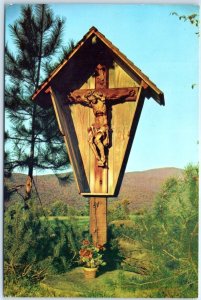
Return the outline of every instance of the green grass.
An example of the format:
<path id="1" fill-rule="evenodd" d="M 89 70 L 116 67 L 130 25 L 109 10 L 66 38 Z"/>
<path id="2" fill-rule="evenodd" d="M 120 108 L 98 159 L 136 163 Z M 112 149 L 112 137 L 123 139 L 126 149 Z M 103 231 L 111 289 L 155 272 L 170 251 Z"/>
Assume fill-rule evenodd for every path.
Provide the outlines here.
<path id="1" fill-rule="evenodd" d="M 48 216 L 48 220 L 51 222 L 53 222 L 56 220 L 58 220 L 66 222 L 76 222 L 78 226 L 83 227 L 89 226 L 89 222 L 90 222 L 89 216 Z M 113 223 L 125 223 L 125 225 L 129 225 L 128 224 L 132 225 L 132 222 L 136 222 L 137 220 L 143 216 L 139 215 L 131 214 L 130 216 L 129 214 L 130 220 L 121 220 L 111 222 Z M 44 220 L 45 218 L 46 217 L 41 217 L 41 220 Z"/>
<path id="2" fill-rule="evenodd" d="M 78 222 L 76 223 L 80 226 L 87 226 L 89 223 L 89 216 L 72 216 L 74 217 L 68 216 L 48 216 L 48 220 L 51 222 L 55 222 L 53 221 L 58 220 L 66 222 Z M 46 217 L 41 217 L 41 220 L 44 220 L 45 218 Z"/>
<path id="3" fill-rule="evenodd" d="M 63 220 L 72 220 L 70 219 L 82 221 L 87 221 L 89 220 L 89 216 L 72 216 L 74 217 L 66 216 L 49 216 L 48 219 L 51 220 L 56 220 L 54 219 Z"/>
<path id="4" fill-rule="evenodd" d="M 142 218 L 143 216 L 143 214 L 129 214 L 129 217 L 132 221 L 136 221 Z"/>
<path id="5" fill-rule="evenodd" d="M 72 223 L 76 224 L 79 227 L 85 230 L 88 230 L 90 222 L 90 217 L 88 216 L 48 216 L 48 221 L 53 225 L 56 220 L 62 221 L 67 224 Z M 129 214 L 129 220 L 119 220 L 110 222 L 108 225 L 112 224 L 112 223 L 116 225 L 117 226 L 123 224 L 125 224 L 125 226 L 132 227 L 141 217 L 142 219 L 142 215 Z M 41 220 L 45 220 L 45 217 L 41 217 Z"/>
<path id="6" fill-rule="evenodd" d="M 80 225 L 81 224 L 85 224 L 89 222 L 89 216 L 49 216 L 47 217 L 49 221 L 53 221 L 57 219 L 57 220 L 68 221 L 78 221 Z M 129 217 L 131 221 L 135 221 L 142 217 L 141 215 L 131 214 L 130 213 Z M 45 218 L 46 217 L 41 217 L 41 220 L 44 220 Z M 126 222 L 126 220 L 121 220 L 124 221 Z"/>
<path id="7" fill-rule="evenodd" d="M 129 298 L 134 296 L 134 293 L 131 291 L 126 291 L 124 287 L 120 283 L 120 279 L 122 275 L 129 277 L 133 276 L 133 273 L 124 271 L 117 270 L 108 272 L 102 274 L 98 274 L 97 278 L 89 280 L 85 280 L 83 270 L 80 266 L 79 268 L 76 268 L 70 272 L 60 275 L 50 276 L 41 283 L 41 288 L 49 293 L 50 292 L 56 296 L 65 297 L 125 297 Z"/>
<path id="8" fill-rule="evenodd" d="M 61 275 L 56 275 L 47 277 L 41 284 L 41 293 L 46 296 L 63 297 L 90 297 L 97 298 L 95 297 L 112 298 L 159 298 L 168 297 L 173 298 L 178 296 L 181 288 L 170 287 L 166 288 L 162 288 L 156 285 L 151 288 L 145 285 L 142 287 L 139 282 L 141 276 L 131 272 L 120 270 L 109 271 L 101 274 L 100 272 L 97 277 L 98 278 L 88 280 L 84 278 L 83 268 L 79 267 L 80 268 L 76 268 L 69 272 Z"/>
<path id="9" fill-rule="evenodd" d="M 83 220 L 87 221 L 89 220 L 89 216 L 88 215 L 86 216 L 81 216 L 77 215 L 79 216 L 48 216 L 47 218 L 50 220 L 58 219 L 59 220 L 71 220 L 69 219 Z M 129 218 L 132 220 L 136 220 L 142 217 L 144 215 L 133 214 L 129 214 Z M 42 215 L 41 219 L 45 219 L 44 215 L 43 217 Z"/>

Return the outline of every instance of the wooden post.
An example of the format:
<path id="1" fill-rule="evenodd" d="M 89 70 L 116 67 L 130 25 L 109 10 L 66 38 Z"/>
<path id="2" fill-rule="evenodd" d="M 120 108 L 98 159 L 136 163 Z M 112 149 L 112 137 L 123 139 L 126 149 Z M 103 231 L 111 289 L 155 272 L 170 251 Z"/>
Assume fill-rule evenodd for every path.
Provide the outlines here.
<path id="1" fill-rule="evenodd" d="M 104 245 L 107 241 L 107 198 L 100 197 L 91 197 L 90 200 L 90 232 L 92 236 L 93 243 L 96 245 Z"/>

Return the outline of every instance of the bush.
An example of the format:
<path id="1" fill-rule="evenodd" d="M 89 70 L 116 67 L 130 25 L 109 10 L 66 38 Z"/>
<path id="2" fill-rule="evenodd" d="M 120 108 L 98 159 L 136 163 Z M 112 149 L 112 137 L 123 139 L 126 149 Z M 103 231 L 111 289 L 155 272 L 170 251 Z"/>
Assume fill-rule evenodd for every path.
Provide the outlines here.
<path id="1" fill-rule="evenodd" d="M 127 200 L 122 200 L 124 201 L 118 200 L 116 200 L 109 206 L 108 211 L 108 222 L 111 222 L 117 220 L 125 220 L 129 219 L 129 212 L 130 214 L 129 207 L 129 201 Z"/>
<path id="2" fill-rule="evenodd" d="M 6 276 L 4 279 L 4 296 L 7 297 L 55 297 L 55 293 L 48 290 L 47 289 L 45 290 L 41 287 L 39 283 L 34 283 L 36 284 L 31 283 L 27 278 L 16 278 L 16 276 Z"/>
<path id="3" fill-rule="evenodd" d="M 49 211 L 49 215 L 54 216 L 66 216 L 68 213 L 68 208 L 67 204 L 59 200 L 58 200 L 54 202 L 50 205 Z"/>
<path id="4" fill-rule="evenodd" d="M 129 282 L 129 288 L 137 287 L 141 289 L 154 288 L 160 288 L 160 294 L 158 291 L 155 296 L 172 297 L 197 297 L 198 281 L 198 167 L 190 165 L 185 169 L 183 177 L 179 178 L 171 178 L 166 182 L 157 196 L 153 209 L 134 221 L 133 225 L 134 229 L 124 226 L 114 226 L 113 231 L 113 238 L 117 238 L 122 255 L 126 258 L 124 261 L 124 268 L 146 276 L 142 276 L 138 281 L 135 278 Z M 127 247 L 126 242 L 129 242 L 130 249 Z M 128 282 L 125 281 L 125 287 Z"/>
<path id="5" fill-rule="evenodd" d="M 45 209 L 45 213 L 50 216 L 70 216 L 68 217 L 77 216 L 88 216 L 89 214 L 89 205 L 87 202 L 86 205 L 82 208 L 80 208 L 78 209 L 65 203 L 60 200 L 56 200 L 47 207 Z"/>
<path id="6" fill-rule="evenodd" d="M 76 246 L 76 240 L 75 231 L 72 225 L 57 220 L 53 223 L 52 223 L 46 219 L 40 217 L 40 212 L 34 204 L 29 203 L 30 209 L 26 210 L 19 204 L 11 205 L 5 213 L 4 220 L 4 272 L 6 276 L 10 276 L 10 275 L 29 279 L 30 281 L 35 282 L 39 281 L 44 278 L 47 272 L 59 273 L 67 271 L 73 266 L 74 262 L 73 260 L 78 253 L 78 249 Z"/>

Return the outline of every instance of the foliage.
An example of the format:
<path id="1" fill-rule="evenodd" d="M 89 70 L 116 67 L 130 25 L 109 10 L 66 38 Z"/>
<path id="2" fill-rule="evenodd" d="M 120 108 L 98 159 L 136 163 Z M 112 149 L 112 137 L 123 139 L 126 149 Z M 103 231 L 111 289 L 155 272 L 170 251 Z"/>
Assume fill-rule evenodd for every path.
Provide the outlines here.
<path id="1" fill-rule="evenodd" d="M 83 208 L 78 209 L 78 208 L 72 206 L 60 200 L 55 200 L 44 207 L 45 214 L 48 216 L 53 217 L 58 217 L 59 219 L 67 217 L 67 219 L 71 219 L 72 220 L 79 217 L 80 216 L 89 216 L 89 209 L 87 205 Z M 32 198 L 34 195 L 34 193 L 32 193 Z M 82 220 L 81 217 L 80 220 Z"/>
<path id="2" fill-rule="evenodd" d="M 67 204 L 61 201 L 58 200 L 54 202 L 50 205 L 49 212 L 49 214 L 53 216 L 66 216 L 68 213 L 68 208 Z"/>
<path id="3" fill-rule="evenodd" d="M 59 57 L 58 56 L 58 60 L 51 63 L 49 61 L 45 63 L 45 67 L 44 71 L 48 78 L 54 70 L 67 59 L 70 51 L 73 51 L 73 49 L 75 46 L 75 44 L 73 40 L 70 40 L 67 44 L 67 46 L 62 46 L 62 50 Z"/>
<path id="4" fill-rule="evenodd" d="M 88 240 L 83 240 L 82 244 L 81 249 L 79 252 L 80 258 L 80 263 L 82 263 L 88 268 L 95 268 L 101 266 L 105 266 L 106 264 L 103 260 L 103 256 L 102 251 L 106 250 L 105 249 L 104 247 L 100 245 L 96 245 L 96 246 Z"/>
<path id="5" fill-rule="evenodd" d="M 101 269 L 102 274 L 89 287 L 81 275 L 81 271 L 78 267 L 58 277 L 50 276 L 54 284 L 61 277 L 62 285 L 61 296 L 76 295 L 77 290 L 82 297 L 90 296 L 119 297 L 142 298 L 146 297 L 153 298 L 197 297 L 198 253 L 198 167 L 189 165 L 181 176 L 177 178 L 170 178 L 163 186 L 156 199 L 153 209 L 120 222 L 111 222 L 109 228 L 109 241 L 101 259 L 108 264 Z M 86 237 L 82 227 L 76 219 L 68 217 L 65 222 L 55 217 L 53 222 L 37 216 L 41 216 L 41 212 L 26 211 L 17 206 L 10 206 L 5 214 L 5 281 L 8 295 L 18 295 L 55 296 L 48 292 L 40 291 L 36 282 L 34 275 L 42 271 L 46 273 L 57 273 L 64 272 L 70 268 L 76 266 L 80 247 L 80 241 Z M 87 241 L 82 247 L 84 256 L 88 259 L 92 252 L 85 252 L 92 244 Z M 28 263 L 33 265 L 33 270 L 23 276 L 25 268 Z M 10 292 L 11 286 L 8 282 L 14 282 L 15 291 Z M 26 220 L 29 230 L 24 229 Z M 66 256 L 66 264 L 61 261 Z M 14 272 L 11 267 L 13 258 Z M 19 266 L 24 268 L 22 273 Z M 41 247 L 38 254 L 37 247 Z M 24 216 L 32 214 L 29 218 Z M 33 259 L 35 251 L 36 260 Z M 102 291 L 104 286 L 104 296 Z M 16 216 L 18 214 L 18 223 Z M 49 248 L 49 254 L 46 253 Z M 6 265 L 10 264 L 8 269 Z M 12 235 L 9 230 L 13 231 Z M 31 260 L 28 262 L 27 257 Z"/>
<path id="6" fill-rule="evenodd" d="M 129 207 L 129 201 L 125 200 L 121 201 L 119 200 L 112 202 L 108 209 L 108 221 L 109 223 L 115 220 L 125 220 L 129 219 L 129 212 L 130 214 Z"/>
<path id="7" fill-rule="evenodd" d="M 28 169 L 28 175 L 32 178 L 34 168 L 41 169 L 48 169 L 57 170 L 66 168 L 69 163 L 62 137 L 57 126 L 54 113 L 52 108 L 47 110 L 40 108 L 31 98 L 33 94 L 38 88 L 43 79 L 44 73 L 48 64 L 50 68 L 53 57 L 57 54 L 59 55 L 61 47 L 61 37 L 64 24 L 64 20 L 54 16 L 52 10 L 45 4 L 38 4 L 36 5 L 23 5 L 21 11 L 21 15 L 10 28 L 12 38 L 15 45 L 15 53 L 11 52 L 7 44 L 5 48 L 5 103 L 6 115 L 10 122 L 9 130 L 6 134 L 8 145 L 6 148 L 5 173 L 9 175 L 14 168 Z M 68 51 L 72 50 L 69 47 Z"/>
<path id="8" fill-rule="evenodd" d="M 116 226 L 114 224 L 110 224 L 108 228 L 108 241 L 106 245 L 105 244 L 106 249 L 104 253 L 104 259 L 106 263 L 106 267 L 104 267 L 104 271 L 107 271 L 120 269 L 122 268 L 121 265 L 125 258 L 125 253 L 122 252 L 119 245 L 119 238 L 116 230 Z M 114 233 L 113 231 L 114 229 Z"/>
<path id="9" fill-rule="evenodd" d="M 200 36 L 199 27 L 199 15 L 196 13 L 189 15 L 180 15 L 176 12 L 172 12 L 171 15 L 174 15 L 178 17 L 180 19 L 178 20 L 183 20 L 185 22 L 190 22 L 191 25 L 195 26 L 198 30 L 198 31 L 194 33 L 199 37 Z M 197 83 L 193 83 L 191 86 L 192 90 L 193 89 L 197 86 L 199 85 Z"/>
<path id="10" fill-rule="evenodd" d="M 185 169 L 183 178 L 171 178 L 165 183 L 157 197 L 153 210 L 136 219 L 132 230 L 123 226 L 113 230 L 114 236 L 118 237 L 119 246 L 128 259 L 128 250 L 121 247 L 121 241 L 132 243 L 134 247 L 132 249 L 133 255 L 130 261 L 125 261 L 124 268 L 132 267 L 132 271 L 139 273 L 139 266 L 144 267 L 144 261 L 146 261 L 146 271 L 142 277 L 136 281 L 136 278 L 130 281 L 127 288 L 132 290 L 135 287 L 143 289 L 160 287 L 161 292 L 154 297 L 173 297 L 171 293 L 176 297 L 196 297 L 197 293 L 198 267 L 198 167 L 190 165 Z"/>
<path id="11" fill-rule="evenodd" d="M 172 12 L 171 15 L 174 15 L 178 17 L 180 19 L 178 20 L 183 20 L 184 22 L 188 21 L 189 22 L 193 25 L 198 28 L 199 26 L 199 15 L 195 13 L 190 15 L 178 15 L 178 13 L 176 12 Z M 199 34 L 199 32 L 196 32 L 196 34 Z"/>
<path id="12" fill-rule="evenodd" d="M 41 220 L 41 212 L 32 204 L 29 209 L 25 211 L 24 207 L 20 204 L 11 205 L 5 213 L 4 222 L 4 271 L 6 276 L 13 276 L 16 278 L 25 278 L 33 282 L 39 281 L 45 277 L 47 273 L 58 273 L 67 271 L 75 264 L 74 259 L 78 251 L 76 247 L 75 236 L 74 229 L 71 224 L 67 224 L 61 221 L 57 221 L 52 224 L 46 219 Z"/>
<path id="13" fill-rule="evenodd" d="M 25 278 L 17 278 L 14 276 L 5 276 L 4 281 L 4 296 L 7 297 L 54 297 L 55 293 L 45 290 L 40 287 L 40 283 L 34 283 L 34 284 Z"/>

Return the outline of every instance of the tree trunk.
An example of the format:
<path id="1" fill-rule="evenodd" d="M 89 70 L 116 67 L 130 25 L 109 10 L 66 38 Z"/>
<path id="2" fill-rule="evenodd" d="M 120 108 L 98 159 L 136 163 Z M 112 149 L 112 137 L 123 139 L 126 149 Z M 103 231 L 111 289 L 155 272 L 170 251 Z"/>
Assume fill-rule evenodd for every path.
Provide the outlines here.
<path id="1" fill-rule="evenodd" d="M 32 124 L 32 126 L 31 142 L 30 151 L 30 159 L 28 171 L 28 175 L 32 182 L 33 176 L 34 165 L 35 147 L 35 125 L 37 106 L 35 102 L 33 104 Z M 41 25 L 41 32 L 39 49 L 38 62 L 38 67 L 36 80 L 35 89 L 36 91 L 39 85 L 40 77 L 41 59 L 42 53 L 43 35 L 43 31 L 44 13 L 44 5 L 42 5 Z M 28 198 L 30 198 L 31 192 L 30 193 L 28 196 Z"/>

